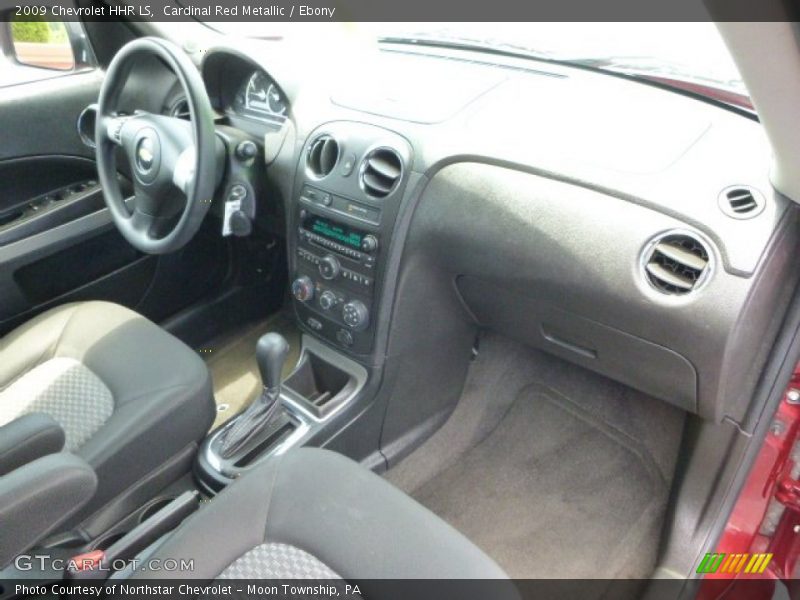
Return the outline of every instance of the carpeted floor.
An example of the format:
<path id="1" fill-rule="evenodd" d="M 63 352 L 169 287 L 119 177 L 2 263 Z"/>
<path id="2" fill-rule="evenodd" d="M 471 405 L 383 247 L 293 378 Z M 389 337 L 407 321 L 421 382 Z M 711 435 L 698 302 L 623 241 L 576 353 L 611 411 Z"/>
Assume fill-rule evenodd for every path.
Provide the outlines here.
<path id="1" fill-rule="evenodd" d="M 242 410 L 260 393 L 262 384 L 255 358 L 255 346 L 259 337 L 268 332 L 276 332 L 282 334 L 289 342 L 290 352 L 284 367 L 283 374 L 284 379 L 294 368 L 299 358 L 300 348 L 300 333 L 289 316 L 279 313 L 266 320 L 247 327 L 210 344 L 201 350 L 201 354 L 206 360 L 211 372 L 218 412 L 212 429 L 215 429 Z"/>
<path id="2" fill-rule="evenodd" d="M 659 535 L 685 416 L 680 410 L 546 354 L 525 348 L 500 337 L 488 336 L 481 341 L 481 352 L 472 366 L 461 401 L 448 422 L 422 446 L 386 474 L 387 478 L 456 527 L 497 561 L 514 578 L 648 578 L 655 563 Z"/>

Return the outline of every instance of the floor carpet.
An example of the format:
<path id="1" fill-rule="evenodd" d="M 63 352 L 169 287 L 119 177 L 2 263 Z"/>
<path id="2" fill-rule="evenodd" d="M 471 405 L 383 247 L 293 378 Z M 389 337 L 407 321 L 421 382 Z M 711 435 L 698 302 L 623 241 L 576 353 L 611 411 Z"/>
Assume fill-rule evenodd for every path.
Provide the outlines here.
<path id="1" fill-rule="evenodd" d="M 205 357 L 212 376 L 215 398 L 217 405 L 217 417 L 211 429 L 215 429 L 237 414 L 260 394 L 262 384 L 255 357 L 256 342 L 264 333 L 275 332 L 282 334 L 289 342 L 290 352 L 284 367 L 283 374 L 284 379 L 294 368 L 299 358 L 300 348 L 300 334 L 292 319 L 282 312 L 264 321 L 246 327 L 232 334 L 225 336 L 201 349 L 201 355 Z"/>
<path id="2" fill-rule="evenodd" d="M 681 436 L 684 415 L 680 410 L 568 363 L 498 337 L 483 338 L 479 355 L 471 369 L 462 399 L 447 423 L 418 449 L 386 474 L 388 479 L 412 495 L 471 539 L 515 578 L 648 578 L 654 566 L 661 526 Z"/>

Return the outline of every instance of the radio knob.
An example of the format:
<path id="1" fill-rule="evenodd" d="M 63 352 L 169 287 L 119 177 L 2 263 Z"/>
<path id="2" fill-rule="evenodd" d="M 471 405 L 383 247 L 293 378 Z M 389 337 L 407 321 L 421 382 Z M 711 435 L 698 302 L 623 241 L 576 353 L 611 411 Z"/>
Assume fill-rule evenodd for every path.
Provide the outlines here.
<path id="1" fill-rule="evenodd" d="M 377 239 L 375 235 L 368 234 L 362 239 L 361 244 L 361 248 L 363 252 L 371 253 L 377 250 L 379 244 Z"/>
<path id="2" fill-rule="evenodd" d="M 314 285 L 312 280 L 308 276 L 303 276 L 298 278 L 293 282 L 291 287 L 293 296 L 300 302 L 307 302 L 313 298 L 314 294 Z"/>
<path id="3" fill-rule="evenodd" d="M 327 290 L 320 295 L 319 301 L 320 307 L 324 310 L 329 310 L 335 306 L 339 302 L 336 296 L 332 291 Z"/>
<path id="4" fill-rule="evenodd" d="M 319 265 L 319 271 L 322 277 L 328 280 L 334 279 L 339 275 L 340 269 L 340 263 L 333 255 L 327 255 L 321 259 Z"/>
<path id="5" fill-rule="evenodd" d="M 346 325 L 352 329 L 358 331 L 365 329 L 369 323 L 369 312 L 364 303 L 358 300 L 351 300 L 344 304 L 342 311 L 343 319 Z"/>

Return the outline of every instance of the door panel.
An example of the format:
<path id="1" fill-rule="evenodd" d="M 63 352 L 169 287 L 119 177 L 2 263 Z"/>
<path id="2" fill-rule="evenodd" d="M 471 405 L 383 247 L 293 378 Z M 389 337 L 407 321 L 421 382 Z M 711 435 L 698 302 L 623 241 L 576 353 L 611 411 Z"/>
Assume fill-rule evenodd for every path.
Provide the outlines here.
<path id="1" fill-rule="evenodd" d="M 97 70 L 84 73 L 64 75 L 39 81 L 3 87 L 0 96 L 0 122 L 4 134 L 0 138 L 0 161 L 19 157 L 48 155 L 53 156 L 94 158 L 93 150 L 84 145 L 77 132 L 77 119 L 85 107 L 97 101 L 102 80 L 102 72 Z"/>
<path id="2" fill-rule="evenodd" d="M 38 81 L 6 86 L 0 92 L 0 265 L 0 336 L 45 309 L 68 301 L 98 299 L 114 301 L 129 306 L 156 320 L 164 319 L 221 288 L 230 270 L 230 252 L 213 223 L 208 225 L 186 248 L 170 256 L 146 256 L 133 249 L 116 231 L 104 203 L 97 179 L 94 151 L 83 143 L 77 129 L 78 116 L 88 105 L 97 101 L 103 75 L 100 69 L 87 72 L 61 75 Z"/>

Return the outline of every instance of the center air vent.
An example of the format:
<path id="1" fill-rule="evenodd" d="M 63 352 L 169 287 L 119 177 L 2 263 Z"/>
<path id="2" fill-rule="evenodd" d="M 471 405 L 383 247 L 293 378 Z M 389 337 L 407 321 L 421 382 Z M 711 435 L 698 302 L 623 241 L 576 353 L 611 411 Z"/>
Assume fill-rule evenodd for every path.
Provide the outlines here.
<path id="1" fill-rule="evenodd" d="M 400 181 L 402 174 L 402 163 L 398 154 L 393 150 L 386 148 L 378 148 L 369 153 L 362 164 L 360 171 L 360 180 L 363 191 L 370 196 L 377 198 L 383 198 L 392 193 Z"/>
<path id="2" fill-rule="evenodd" d="M 668 233 L 658 238 L 648 246 L 643 262 L 646 277 L 652 286 L 664 293 L 674 295 L 683 295 L 698 289 L 707 279 L 710 273 L 710 255 L 705 246 L 694 236 L 682 233 Z"/>
<path id="3" fill-rule="evenodd" d="M 312 175 L 317 178 L 322 178 L 328 175 L 334 169 L 339 157 L 339 145 L 335 139 L 328 135 L 322 135 L 313 142 L 309 148 L 307 156 L 307 166 Z"/>
<path id="4" fill-rule="evenodd" d="M 766 204 L 764 196 L 759 192 L 752 188 L 744 186 L 731 186 L 723 190 L 720 194 L 719 199 L 720 207 L 725 214 L 733 218 L 740 219 L 746 219 L 754 217 L 762 212 Z"/>

